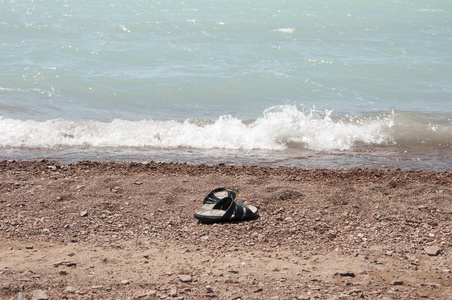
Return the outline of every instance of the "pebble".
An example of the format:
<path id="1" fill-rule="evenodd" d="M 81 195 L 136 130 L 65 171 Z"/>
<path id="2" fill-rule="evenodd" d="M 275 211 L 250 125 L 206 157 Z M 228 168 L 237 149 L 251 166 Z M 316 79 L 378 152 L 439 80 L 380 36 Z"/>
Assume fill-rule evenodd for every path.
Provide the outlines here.
<path id="1" fill-rule="evenodd" d="M 343 277 L 355 277 L 355 273 L 354 273 L 350 271 L 346 271 L 344 272 L 340 272 L 339 275 Z"/>
<path id="2" fill-rule="evenodd" d="M 213 293 L 213 290 L 211 286 L 206 286 L 206 292 L 209 293 Z"/>
<path id="3" fill-rule="evenodd" d="M 77 293 L 79 295 L 84 295 L 88 293 L 88 290 L 86 289 L 80 289 L 82 290 L 78 290 Z"/>
<path id="4" fill-rule="evenodd" d="M 85 217 L 88 216 L 88 211 L 81 211 L 80 214 L 81 217 Z"/>
<path id="5" fill-rule="evenodd" d="M 135 292 L 133 297 L 131 298 L 134 299 L 145 299 L 143 300 L 157 299 L 157 291 L 155 290 L 142 290 Z M 167 297 L 162 295 L 161 297 Z"/>
<path id="6" fill-rule="evenodd" d="M 122 280 L 121 283 L 122 285 L 126 285 L 130 284 L 130 280 Z"/>
<path id="7" fill-rule="evenodd" d="M 429 246 L 431 247 L 427 247 L 424 249 L 427 255 L 432 256 L 436 256 L 440 254 L 441 250 L 438 246 Z"/>
<path id="8" fill-rule="evenodd" d="M 405 283 L 403 281 L 399 280 L 395 280 L 391 282 L 391 285 L 402 285 Z"/>
<path id="9" fill-rule="evenodd" d="M 177 293 L 177 289 L 176 287 L 172 287 L 169 294 L 170 297 L 177 297 L 178 291 Z"/>
<path id="10" fill-rule="evenodd" d="M 349 291 L 348 294 L 350 295 L 355 294 L 359 294 L 363 292 L 361 289 L 353 289 Z"/>
<path id="11" fill-rule="evenodd" d="M 71 286 L 67 286 L 65 289 L 66 292 L 69 293 L 74 294 L 76 291 L 75 287 Z"/>
<path id="12" fill-rule="evenodd" d="M 14 300 L 26 300 L 26 297 L 23 295 L 25 294 L 19 293 L 15 296 Z"/>
<path id="13" fill-rule="evenodd" d="M 91 289 L 95 290 L 99 290 L 103 288 L 103 286 L 99 285 L 97 286 L 92 286 Z"/>
<path id="14" fill-rule="evenodd" d="M 190 275 L 179 275 L 179 277 L 180 281 L 185 283 L 192 282 L 192 276 Z"/>
<path id="15" fill-rule="evenodd" d="M 32 296 L 32 300 L 45 300 L 49 299 L 45 291 L 41 290 L 34 290 Z"/>

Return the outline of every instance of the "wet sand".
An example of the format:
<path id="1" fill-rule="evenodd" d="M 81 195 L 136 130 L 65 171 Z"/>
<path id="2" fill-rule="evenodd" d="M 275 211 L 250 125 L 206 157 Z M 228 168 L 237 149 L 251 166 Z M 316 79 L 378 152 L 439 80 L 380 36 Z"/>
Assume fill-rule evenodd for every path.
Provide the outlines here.
<path id="1" fill-rule="evenodd" d="M 152 299 L 448 299 L 452 293 L 452 172 L 443 172 L 359 169 L 341 170 L 311 170 L 250 166 L 166 164 L 162 163 L 113 163 L 83 162 L 67 166 L 48 161 L 22 162 L 4 162 L 0 163 L 0 299 Z M 192 214 L 201 207 L 204 196 L 215 187 L 226 187 L 235 190 L 239 201 L 259 207 L 260 218 L 254 221 L 201 225 Z"/>

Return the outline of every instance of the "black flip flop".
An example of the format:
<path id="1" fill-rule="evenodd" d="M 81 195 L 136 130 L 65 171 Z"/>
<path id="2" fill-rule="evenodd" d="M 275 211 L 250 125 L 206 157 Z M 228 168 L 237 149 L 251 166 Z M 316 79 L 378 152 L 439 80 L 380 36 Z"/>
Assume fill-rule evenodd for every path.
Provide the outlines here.
<path id="1" fill-rule="evenodd" d="M 236 202 L 230 197 L 228 196 L 223 198 L 218 201 L 212 206 L 205 209 L 204 206 L 201 210 L 195 211 L 194 216 L 196 218 L 201 222 L 206 223 L 220 222 L 231 221 L 240 221 L 244 220 L 255 219 L 257 215 L 258 208 L 253 206 L 247 206 L 240 202 Z"/>

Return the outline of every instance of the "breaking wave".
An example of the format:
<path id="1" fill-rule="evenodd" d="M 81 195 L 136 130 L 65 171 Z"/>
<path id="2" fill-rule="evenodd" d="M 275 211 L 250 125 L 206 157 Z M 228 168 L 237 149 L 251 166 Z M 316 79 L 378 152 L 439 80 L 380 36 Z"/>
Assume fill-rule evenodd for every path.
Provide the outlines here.
<path id="1" fill-rule="evenodd" d="M 383 114 L 356 116 L 334 116 L 332 111 L 320 112 L 314 109 L 303 111 L 292 105 L 269 107 L 258 119 L 248 121 L 229 115 L 221 116 L 216 121 L 188 120 L 183 122 L 151 120 L 131 121 L 117 119 L 110 122 L 89 121 L 75 122 L 59 119 L 44 121 L 21 120 L 4 118 L 0 119 L 0 148 L 44 148 L 48 149 L 63 147 L 134 147 L 175 148 L 268 150 L 307 149 L 317 151 L 350 150 L 355 147 L 378 146 L 425 146 L 435 148 L 451 148 L 452 123 L 450 117 L 441 119 L 393 110 Z"/>

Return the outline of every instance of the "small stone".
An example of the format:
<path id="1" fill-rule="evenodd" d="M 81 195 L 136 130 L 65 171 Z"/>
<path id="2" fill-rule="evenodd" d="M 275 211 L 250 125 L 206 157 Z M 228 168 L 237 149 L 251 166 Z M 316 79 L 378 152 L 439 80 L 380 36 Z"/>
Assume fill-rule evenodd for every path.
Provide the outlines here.
<path id="1" fill-rule="evenodd" d="M 25 294 L 19 293 L 14 297 L 14 300 L 26 300 L 26 297 L 23 295 Z"/>
<path id="2" fill-rule="evenodd" d="M 85 217 L 88 216 L 88 211 L 81 211 L 80 214 L 81 217 Z"/>
<path id="3" fill-rule="evenodd" d="M 84 295 L 88 293 L 88 290 L 86 289 L 80 289 L 82 290 L 78 290 L 77 293 L 79 295 Z"/>
<path id="4" fill-rule="evenodd" d="M 177 293 L 177 289 L 176 287 L 172 287 L 169 294 L 170 297 L 177 297 L 178 291 Z"/>
<path id="5" fill-rule="evenodd" d="M 32 300 L 47 300 L 49 299 L 45 291 L 41 290 L 34 290 L 32 296 Z"/>
<path id="6" fill-rule="evenodd" d="M 133 297 L 131 298 L 136 300 L 140 299 L 149 300 L 153 299 L 157 299 L 157 291 L 155 290 L 141 290 L 136 292 L 135 292 Z M 162 295 L 162 297 L 167 297 Z"/>
<path id="7" fill-rule="evenodd" d="M 130 284 L 130 280 L 122 280 L 121 283 L 122 285 L 126 285 Z"/>
<path id="8" fill-rule="evenodd" d="M 76 291 L 75 287 L 71 286 L 67 286 L 65 289 L 66 292 L 69 293 L 74 294 Z"/>
<path id="9" fill-rule="evenodd" d="M 32 245 L 26 245 L 25 248 L 29 250 L 33 249 L 35 247 Z"/>
<path id="10" fill-rule="evenodd" d="M 355 277 L 355 274 L 353 272 L 349 271 L 344 271 L 346 272 L 340 272 L 339 275 L 343 277 Z"/>
<path id="11" fill-rule="evenodd" d="M 179 275 L 179 277 L 180 281 L 185 283 L 192 282 L 192 276 L 190 275 Z"/>
<path id="12" fill-rule="evenodd" d="M 67 271 L 63 270 L 61 270 L 60 272 L 59 270 L 59 275 L 67 275 L 68 274 Z"/>
<path id="13" fill-rule="evenodd" d="M 440 254 L 441 250 L 438 246 L 429 246 L 431 247 L 427 247 L 424 249 L 427 255 L 432 256 L 436 256 Z"/>
<path id="14" fill-rule="evenodd" d="M 213 290 L 211 286 L 206 286 L 206 292 L 209 293 L 213 293 Z"/>
<path id="15" fill-rule="evenodd" d="M 152 299 L 157 296 L 157 291 L 155 290 L 151 290 L 147 292 L 146 295 L 147 295 Z"/>
<path id="16" fill-rule="evenodd" d="M 401 280 L 395 280 L 391 282 L 391 285 L 402 285 L 405 283 Z"/>

